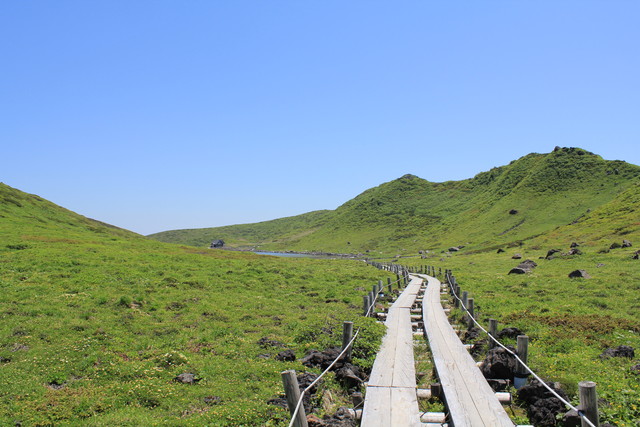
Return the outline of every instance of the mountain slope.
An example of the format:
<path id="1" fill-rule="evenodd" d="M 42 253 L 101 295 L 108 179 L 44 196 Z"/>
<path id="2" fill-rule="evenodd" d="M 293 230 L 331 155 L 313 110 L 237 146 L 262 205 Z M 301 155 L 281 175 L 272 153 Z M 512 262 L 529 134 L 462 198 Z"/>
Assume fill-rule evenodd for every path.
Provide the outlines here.
<path id="1" fill-rule="evenodd" d="M 501 167 L 497 167 L 466 180 L 432 183 L 410 174 L 368 190 L 333 211 L 322 211 L 322 216 L 316 221 L 304 222 L 305 216 L 287 218 L 263 223 L 196 230 L 184 230 L 179 233 L 190 238 L 179 240 L 182 244 L 200 245 L 220 237 L 233 245 L 256 246 L 267 249 L 311 251 L 363 252 L 368 250 L 388 252 L 465 245 L 477 248 L 507 244 L 531 238 L 572 222 L 588 212 L 613 200 L 640 178 L 640 167 L 620 161 L 607 161 L 594 154 L 578 148 L 556 148 L 553 152 L 545 154 L 532 153 Z M 170 231 L 149 236 L 166 241 L 174 241 Z"/>

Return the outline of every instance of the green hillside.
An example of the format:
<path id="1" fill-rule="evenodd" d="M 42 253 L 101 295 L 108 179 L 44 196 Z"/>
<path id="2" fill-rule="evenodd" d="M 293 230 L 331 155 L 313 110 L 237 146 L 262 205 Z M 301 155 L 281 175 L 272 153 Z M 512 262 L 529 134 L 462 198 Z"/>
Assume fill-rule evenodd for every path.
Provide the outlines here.
<path id="1" fill-rule="evenodd" d="M 202 246 L 215 239 L 223 239 L 232 246 L 281 250 L 345 252 L 349 253 L 372 251 L 411 253 L 421 249 L 445 249 L 451 246 L 465 245 L 471 250 L 511 244 L 538 236 L 570 223 L 614 200 L 640 179 L 640 167 L 620 161 L 607 161 L 597 155 L 578 148 L 556 148 L 553 152 L 545 154 L 529 154 L 504 166 L 494 168 L 467 180 L 433 183 L 410 174 L 366 191 L 333 211 L 325 211 L 255 224 L 193 230 L 168 231 L 149 236 L 163 241 Z"/>
<path id="2" fill-rule="evenodd" d="M 365 333 L 354 351 L 356 358 L 363 366 L 370 365 L 383 329 L 371 319 L 360 319 L 363 290 L 386 276 L 360 262 L 275 258 L 246 253 L 203 250 L 158 242 L 76 214 L 40 198 L 0 184 L 0 425 L 42 426 L 47 425 L 280 425 L 289 418 L 286 410 L 266 403 L 282 392 L 280 372 L 286 369 L 305 370 L 299 362 L 281 362 L 272 358 L 281 349 L 260 347 L 257 341 L 264 337 L 281 342 L 301 357 L 310 348 L 323 349 L 341 342 L 342 320 L 354 320 Z M 173 381 L 181 373 L 193 373 L 199 381 L 194 386 Z M 332 390 L 338 404 L 343 396 Z"/>

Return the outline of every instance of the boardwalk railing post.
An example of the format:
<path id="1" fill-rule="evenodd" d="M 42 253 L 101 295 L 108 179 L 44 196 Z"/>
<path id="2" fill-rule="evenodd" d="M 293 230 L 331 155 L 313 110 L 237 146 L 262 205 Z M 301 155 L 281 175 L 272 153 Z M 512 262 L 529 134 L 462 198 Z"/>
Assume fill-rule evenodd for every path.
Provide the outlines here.
<path id="1" fill-rule="evenodd" d="M 390 296 L 392 293 L 392 287 L 391 278 L 388 277 L 387 280 L 387 282 L 388 292 Z"/>
<path id="2" fill-rule="evenodd" d="M 344 359 L 346 361 L 351 361 L 351 347 L 349 344 L 352 338 L 353 334 L 353 322 L 347 321 L 343 321 L 343 327 L 342 346 L 341 350 L 343 350 L 349 346 L 349 349 L 345 352 Z"/>
<path id="3" fill-rule="evenodd" d="M 528 346 L 529 340 L 528 336 L 524 335 L 517 335 L 517 354 L 520 359 L 523 363 L 527 364 L 528 352 Z M 525 367 L 519 362 L 517 363 L 516 372 L 514 378 L 514 386 L 517 390 L 526 385 L 528 373 Z"/>
<path id="4" fill-rule="evenodd" d="M 493 319 L 489 319 L 489 332 L 492 337 L 497 339 L 497 330 L 498 324 L 497 320 Z M 495 342 L 491 339 L 489 339 L 489 349 L 491 349 L 495 347 L 496 346 Z"/>
<path id="5" fill-rule="evenodd" d="M 369 310 L 370 304 L 369 299 L 369 295 L 364 295 L 363 298 L 363 315 L 366 316 L 367 316 Z"/>
<path id="6" fill-rule="evenodd" d="M 379 281 L 378 279 L 378 289 L 377 291 L 378 293 L 382 290 L 383 286 L 381 278 Z"/>
<path id="7" fill-rule="evenodd" d="M 599 427 L 599 417 L 597 403 L 596 383 L 591 381 L 581 381 L 579 384 L 580 407 L 587 419 L 593 423 L 597 427 Z M 581 423 L 583 427 L 589 426 L 588 425 L 583 418 Z"/>
<path id="8" fill-rule="evenodd" d="M 463 291 L 462 294 L 462 305 L 465 307 L 461 307 L 464 311 L 464 308 L 468 307 L 468 291 Z"/>
<path id="9" fill-rule="evenodd" d="M 294 370 L 288 370 L 281 373 L 286 396 L 287 404 L 291 415 L 293 415 L 296 407 L 301 395 L 297 378 Z M 298 427 L 308 427 L 304 406 L 301 404 L 294 420 L 293 426 Z"/>
<path id="10" fill-rule="evenodd" d="M 473 319 L 475 318 L 474 315 L 474 299 L 472 298 L 468 298 L 468 310 L 469 320 L 468 318 L 469 327 L 472 327 L 474 324 Z"/>

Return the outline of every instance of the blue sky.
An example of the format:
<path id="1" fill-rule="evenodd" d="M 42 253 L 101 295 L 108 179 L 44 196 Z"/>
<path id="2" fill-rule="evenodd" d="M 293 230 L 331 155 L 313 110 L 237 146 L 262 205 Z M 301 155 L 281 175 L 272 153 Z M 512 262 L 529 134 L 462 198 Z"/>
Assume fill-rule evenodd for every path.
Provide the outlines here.
<path id="1" fill-rule="evenodd" d="M 367 189 L 410 173 L 432 181 L 464 179 L 532 152 L 549 152 L 556 146 L 579 146 L 605 157 L 640 164 L 640 25 L 640 2 L 634 1 L 357 1 L 141 1 L 26 1 L 0 1 L 0 107 L 1 181 L 26 192 L 37 194 L 76 212 L 144 234 L 172 229 L 203 227 L 260 221 L 322 209 L 333 209 Z"/>

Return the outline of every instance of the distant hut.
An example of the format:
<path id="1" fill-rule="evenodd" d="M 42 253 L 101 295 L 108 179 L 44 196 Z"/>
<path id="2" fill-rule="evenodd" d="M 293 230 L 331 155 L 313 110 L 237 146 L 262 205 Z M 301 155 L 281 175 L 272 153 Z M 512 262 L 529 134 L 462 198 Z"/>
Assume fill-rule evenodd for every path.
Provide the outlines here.
<path id="1" fill-rule="evenodd" d="M 219 239 L 220 240 L 215 240 L 211 243 L 210 247 L 211 249 L 216 248 L 221 248 L 223 247 L 225 243 L 223 240 Z"/>

